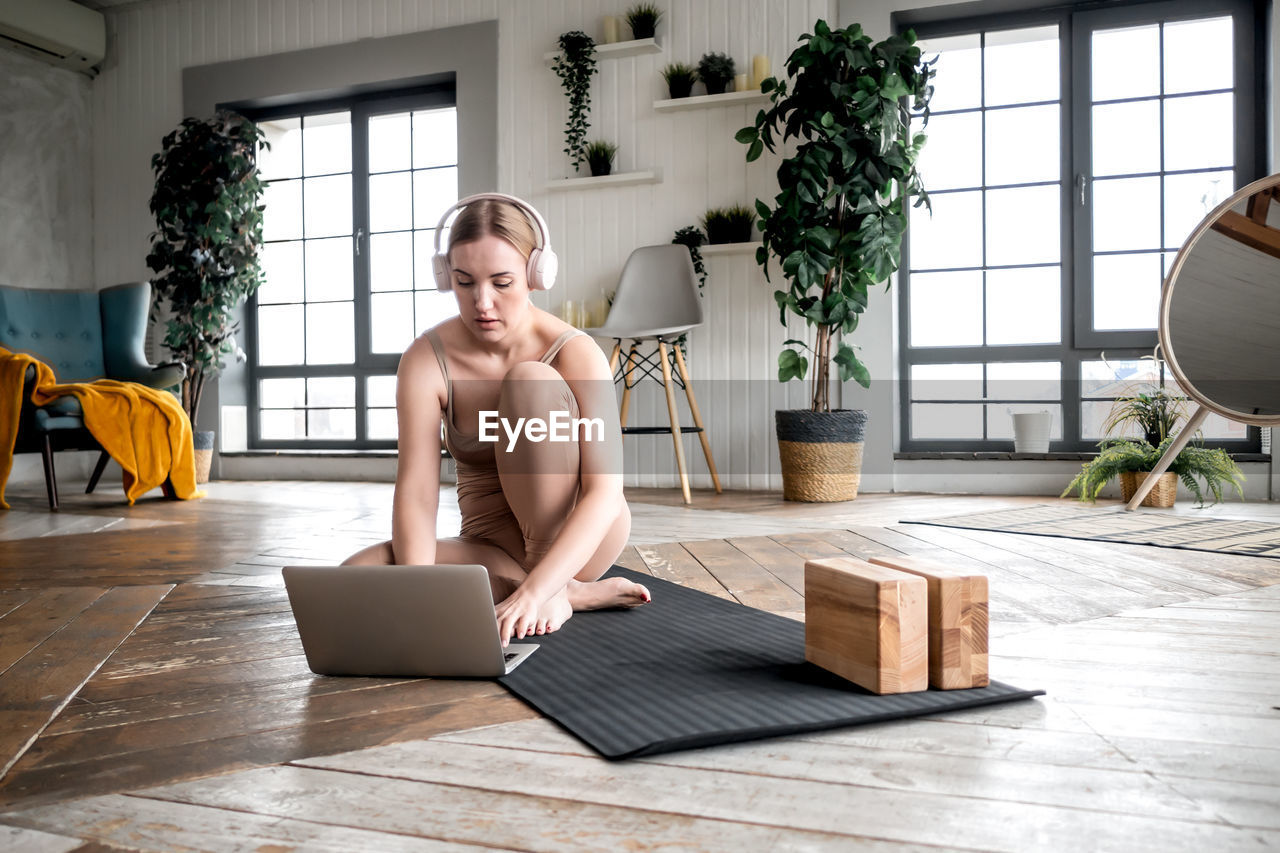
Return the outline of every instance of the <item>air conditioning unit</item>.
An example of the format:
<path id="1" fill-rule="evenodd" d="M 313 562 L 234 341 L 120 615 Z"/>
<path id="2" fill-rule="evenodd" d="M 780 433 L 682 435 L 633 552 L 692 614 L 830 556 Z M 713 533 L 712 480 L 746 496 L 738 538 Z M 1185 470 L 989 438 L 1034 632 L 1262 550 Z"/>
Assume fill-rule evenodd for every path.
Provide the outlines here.
<path id="1" fill-rule="evenodd" d="M 101 13 L 68 0 L 0 0 L 0 44 L 14 47 L 22 52 L 74 70 L 88 72 L 105 58 L 106 35 L 105 18 Z"/>

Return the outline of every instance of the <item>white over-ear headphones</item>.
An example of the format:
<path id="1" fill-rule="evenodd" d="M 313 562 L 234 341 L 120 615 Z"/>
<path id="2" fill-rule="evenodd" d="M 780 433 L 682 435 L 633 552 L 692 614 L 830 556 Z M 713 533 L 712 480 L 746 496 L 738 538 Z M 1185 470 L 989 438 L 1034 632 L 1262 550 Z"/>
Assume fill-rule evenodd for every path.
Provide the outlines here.
<path id="1" fill-rule="evenodd" d="M 550 289 L 554 284 L 558 268 L 558 258 L 551 246 L 548 227 L 538 211 L 530 204 L 516 197 L 500 193 L 479 193 L 462 198 L 444 212 L 435 230 L 432 270 L 439 291 L 449 291 L 453 288 L 447 252 L 441 249 L 441 237 L 448 219 L 456 211 L 474 202 L 488 199 L 508 202 L 525 212 L 537 231 L 539 245 L 534 248 L 529 256 L 527 266 L 527 281 L 531 289 L 542 290 Z"/>

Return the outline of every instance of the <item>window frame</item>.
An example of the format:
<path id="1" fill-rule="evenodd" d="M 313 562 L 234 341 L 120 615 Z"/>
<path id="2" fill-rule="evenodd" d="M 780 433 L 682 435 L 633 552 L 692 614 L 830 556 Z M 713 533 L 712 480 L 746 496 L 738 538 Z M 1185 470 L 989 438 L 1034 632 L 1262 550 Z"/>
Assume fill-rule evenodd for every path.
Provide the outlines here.
<path id="1" fill-rule="evenodd" d="M 1024 402 L 1061 406 L 1062 439 L 1052 440 L 1051 453 L 1095 451 L 1097 441 L 1081 437 L 1081 362 L 1099 360 L 1129 360 L 1151 355 L 1157 344 L 1156 331 L 1092 331 L 1091 235 L 1092 203 L 1089 34 L 1095 29 L 1141 23 L 1211 17 L 1219 13 L 1233 14 L 1235 107 L 1237 126 L 1234 170 L 1236 186 L 1243 186 L 1266 173 L 1264 127 L 1256 118 L 1265 87 L 1265 35 L 1259 28 L 1265 6 L 1258 0 L 1138 0 L 1123 4 L 1089 2 L 1009 12 L 948 17 L 936 9 L 894 14 L 895 30 L 913 29 L 921 40 L 1057 24 L 1059 37 L 1060 111 L 1060 336 L 1057 344 L 985 344 L 987 287 L 983 287 L 984 344 L 913 347 L 910 340 L 910 301 L 911 295 L 910 228 L 903 242 L 898 284 L 898 351 L 899 453 L 1010 451 L 1012 439 L 912 439 L 912 411 L 911 374 L 912 365 L 976 363 L 984 364 L 983 397 L 977 405 L 998 405 L 1006 401 L 986 399 L 985 364 L 1004 362 L 1055 361 L 1061 365 L 1060 399 Z M 1206 440 L 1206 444 L 1239 453 L 1261 452 L 1261 430 L 1250 425 L 1243 440 Z M 1089 175 L 1086 205 L 1076 205 L 1077 175 Z M 982 164 L 982 189 L 986 188 L 986 163 Z M 984 246 L 982 271 L 988 270 Z"/>
<path id="2" fill-rule="evenodd" d="M 352 142 L 351 156 L 352 196 L 354 360 L 350 363 L 331 364 L 267 365 L 258 364 L 258 302 L 256 293 L 247 301 L 245 315 L 247 446 L 250 450 L 398 450 L 398 439 L 369 439 L 368 429 L 367 379 L 376 376 L 396 375 L 401 353 L 373 353 L 371 337 L 371 307 L 369 205 L 368 118 L 389 113 L 457 106 L 457 90 L 453 80 L 345 96 L 298 100 L 265 107 L 241 107 L 238 111 L 255 121 L 347 111 L 351 114 Z M 263 439 L 261 433 L 260 381 L 273 378 L 317 378 L 353 376 L 355 380 L 355 439 Z"/>

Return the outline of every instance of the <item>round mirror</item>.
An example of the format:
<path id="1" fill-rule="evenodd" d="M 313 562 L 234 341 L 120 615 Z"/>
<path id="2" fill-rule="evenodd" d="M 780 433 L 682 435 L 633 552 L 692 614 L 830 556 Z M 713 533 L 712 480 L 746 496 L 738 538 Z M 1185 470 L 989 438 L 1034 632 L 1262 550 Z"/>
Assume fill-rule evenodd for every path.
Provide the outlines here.
<path id="1" fill-rule="evenodd" d="M 1159 341 L 1169 368 L 1188 395 L 1200 405 L 1229 419 L 1259 426 L 1280 424 L 1280 175 L 1274 175 L 1244 187 L 1206 216 L 1178 252 L 1162 294 L 1159 328 Z"/>

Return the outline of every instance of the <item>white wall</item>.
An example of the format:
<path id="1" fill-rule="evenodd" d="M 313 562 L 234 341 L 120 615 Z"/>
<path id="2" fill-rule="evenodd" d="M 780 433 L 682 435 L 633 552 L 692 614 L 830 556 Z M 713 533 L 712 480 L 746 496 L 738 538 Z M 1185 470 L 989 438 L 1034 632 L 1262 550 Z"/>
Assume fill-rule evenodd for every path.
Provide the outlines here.
<path id="1" fill-rule="evenodd" d="M 607 138 L 621 145 L 615 171 L 658 169 L 662 183 L 620 188 L 550 192 L 546 182 L 571 174 L 562 150 L 566 105 L 558 80 L 543 58 L 563 31 L 582 29 L 601 40 L 603 14 L 619 14 L 626 4 L 602 0 L 434 0 L 307 3 L 300 0 L 171 0 L 106 11 L 112 58 L 94 85 L 95 148 L 96 276 L 102 282 L 146 274 L 150 159 L 163 137 L 181 118 L 181 68 L 497 18 L 500 32 L 498 188 L 530 200 L 546 215 L 561 262 L 561 284 L 537 301 L 555 311 L 564 299 L 588 299 L 612 287 L 628 253 L 639 245 L 669 242 L 675 229 L 695 223 L 708 207 L 772 197 L 773 160 L 748 165 L 732 134 L 749 122 L 758 106 L 658 114 L 651 104 L 666 93 L 658 70 L 673 60 L 694 63 L 706 51 L 728 52 L 745 70 L 754 54 L 766 54 L 779 70 L 797 36 L 821 17 L 833 19 L 835 5 L 827 0 L 669 0 L 659 31 L 663 53 L 602 61 L 593 86 L 591 138 Z M 739 488 L 780 488 L 772 430 L 774 408 L 799 405 L 806 395 L 798 382 L 785 390 L 774 380 L 777 350 L 789 333 L 779 325 L 769 287 L 749 254 L 708 258 L 707 325 L 691 335 L 690 362 L 723 484 Z M 626 442 L 628 480 L 635 485 L 670 485 L 676 481 L 669 438 L 640 436 Z M 659 385 L 652 383 L 633 405 L 633 424 L 659 424 L 667 420 Z M 695 486 L 710 486 L 697 439 L 685 438 Z M 304 475 L 305 463 L 277 460 L 281 477 Z M 887 463 L 881 481 L 864 480 L 864 489 L 889 488 Z M 222 476 L 236 476 L 236 460 L 223 459 Z"/>

